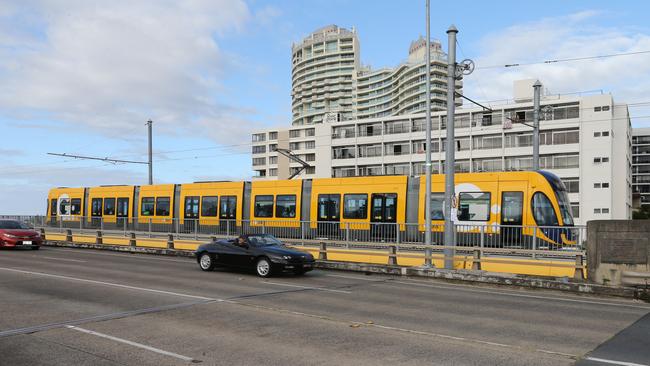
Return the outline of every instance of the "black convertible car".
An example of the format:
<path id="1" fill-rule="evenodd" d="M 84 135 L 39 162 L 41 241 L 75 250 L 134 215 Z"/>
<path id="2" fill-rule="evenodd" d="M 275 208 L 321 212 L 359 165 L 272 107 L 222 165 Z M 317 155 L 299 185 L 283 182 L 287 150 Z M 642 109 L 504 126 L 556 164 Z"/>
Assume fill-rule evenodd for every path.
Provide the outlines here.
<path id="1" fill-rule="evenodd" d="M 281 241 L 269 234 L 244 235 L 232 240 L 219 240 L 199 246 L 195 253 L 200 268 L 204 271 L 210 271 L 219 266 L 245 268 L 254 268 L 260 277 L 270 277 L 274 272 L 289 271 L 301 275 L 313 269 L 315 261 L 313 256 L 306 252 L 288 248 Z"/>

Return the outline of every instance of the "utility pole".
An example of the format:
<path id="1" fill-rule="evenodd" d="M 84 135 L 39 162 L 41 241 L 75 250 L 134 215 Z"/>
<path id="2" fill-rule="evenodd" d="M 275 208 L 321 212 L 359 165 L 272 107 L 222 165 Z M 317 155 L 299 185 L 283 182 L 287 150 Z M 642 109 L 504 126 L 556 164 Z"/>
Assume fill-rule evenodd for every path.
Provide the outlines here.
<path id="1" fill-rule="evenodd" d="M 453 261 L 454 251 L 455 241 L 454 218 L 451 216 L 456 213 L 451 211 L 456 202 L 455 197 L 454 177 L 455 163 L 455 136 L 454 132 L 455 114 L 455 92 L 456 70 L 456 38 L 458 31 L 454 25 L 451 25 L 447 31 L 448 37 L 448 64 L 447 103 L 446 144 L 445 177 L 445 199 L 444 203 L 445 207 L 444 244 L 444 261 L 445 269 L 453 269 Z"/>
<path id="2" fill-rule="evenodd" d="M 533 170 L 536 171 L 540 169 L 539 164 L 539 136 L 540 102 L 540 94 L 542 85 L 538 79 L 533 85 L 534 91 L 534 96 L 533 101 L 534 105 L 533 116 Z"/>
<path id="3" fill-rule="evenodd" d="M 153 173 L 152 142 L 152 123 L 153 123 L 151 119 L 149 119 L 146 124 L 147 124 L 148 128 L 148 165 L 149 181 L 149 185 L 153 185 Z"/>
<path id="4" fill-rule="evenodd" d="M 431 166 L 431 117 L 430 94 L 430 0 L 426 0 L 426 134 L 425 151 L 426 155 L 425 170 L 426 177 L 425 220 L 425 266 L 429 267 L 432 266 L 431 255 L 432 250 L 430 246 L 432 245 L 431 230 L 431 193 L 432 179 L 431 175 L 432 171 Z"/>

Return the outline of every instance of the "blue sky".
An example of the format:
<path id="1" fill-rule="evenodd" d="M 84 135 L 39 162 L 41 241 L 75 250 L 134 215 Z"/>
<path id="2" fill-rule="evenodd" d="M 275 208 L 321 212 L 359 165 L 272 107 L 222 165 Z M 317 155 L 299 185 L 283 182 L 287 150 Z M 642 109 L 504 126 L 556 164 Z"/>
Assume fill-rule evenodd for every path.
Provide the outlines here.
<path id="1" fill-rule="evenodd" d="M 361 42 L 361 62 L 376 67 L 394 66 L 406 58 L 409 43 L 425 32 L 424 1 L 241 1 L 237 0 L 180 2 L 170 1 L 13 1 L 0 2 L 0 170 L 0 214 L 34 214 L 44 212 L 46 191 L 53 186 L 81 186 L 105 184 L 137 184 L 146 183 L 146 165 L 112 165 L 103 162 L 79 161 L 48 156 L 47 152 L 71 153 L 146 161 L 146 119 L 154 119 L 155 182 L 186 182 L 209 179 L 248 179 L 250 175 L 250 134 L 254 129 L 290 125 L 290 46 L 316 29 L 329 24 L 356 28 Z M 432 1 L 431 37 L 441 39 L 446 50 L 446 28 L 453 23 L 459 28 L 460 58 L 474 58 L 478 67 L 570 57 L 650 50 L 650 30 L 646 19 L 650 5 L 636 1 L 556 1 L 534 2 L 513 1 L 456 3 Z M 540 78 L 551 93 L 599 90 L 613 94 L 616 101 L 650 102 L 650 55 L 644 55 L 551 65 L 537 65 L 513 69 L 480 69 L 465 80 L 465 94 L 483 101 L 510 98 L 512 81 L 521 78 Z M 650 126 L 649 109 L 631 108 L 634 126 Z"/>

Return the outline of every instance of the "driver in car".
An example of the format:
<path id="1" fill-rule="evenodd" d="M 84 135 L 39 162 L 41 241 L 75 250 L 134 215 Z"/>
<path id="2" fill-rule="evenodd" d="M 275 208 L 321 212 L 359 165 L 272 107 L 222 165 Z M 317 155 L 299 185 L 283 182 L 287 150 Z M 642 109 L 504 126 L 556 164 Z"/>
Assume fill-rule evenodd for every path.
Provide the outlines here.
<path id="1" fill-rule="evenodd" d="M 237 245 L 241 247 L 245 247 L 246 245 L 246 240 L 244 236 L 239 236 L 236 242 L 236 246 Z"/>

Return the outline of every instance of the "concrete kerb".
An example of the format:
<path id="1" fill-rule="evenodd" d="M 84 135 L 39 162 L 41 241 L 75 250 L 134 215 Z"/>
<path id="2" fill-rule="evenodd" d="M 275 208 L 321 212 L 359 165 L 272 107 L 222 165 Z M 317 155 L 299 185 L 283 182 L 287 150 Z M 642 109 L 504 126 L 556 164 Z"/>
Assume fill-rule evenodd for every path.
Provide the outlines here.
<path id="1" fill-rule="evenodd" d="M 631 287 L 615 287 L 588 283 L 567 278 L 549 278 L 490 272 L 479 270 L 449 270 L 427 267 L 408 267 L 404 266 L 317 260 L 315 268 L 324 269 L 366 273 L 367 274 L 380 274 L 421 278 L 431 278 L 454 283 L 471 283 L 479 285 L 505 286 L 520 288 L 561 291 L 579 294 L 616 297 L 647 300 L 647 294 L 644 290 Z M 162 248 L 137 247 L 122 245 L 113 245 L 85 243 L 75 243 L 64 241 L 56 241 L 46 240 L 43 245 L 48 246 L 93 249 L 146 254 L 186 257 L 194 257 L 194 251 Z"/>

